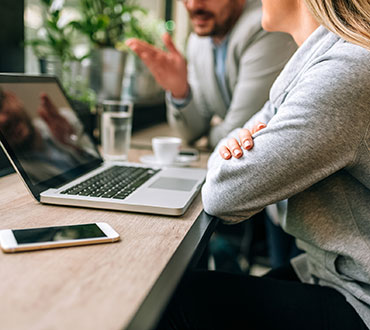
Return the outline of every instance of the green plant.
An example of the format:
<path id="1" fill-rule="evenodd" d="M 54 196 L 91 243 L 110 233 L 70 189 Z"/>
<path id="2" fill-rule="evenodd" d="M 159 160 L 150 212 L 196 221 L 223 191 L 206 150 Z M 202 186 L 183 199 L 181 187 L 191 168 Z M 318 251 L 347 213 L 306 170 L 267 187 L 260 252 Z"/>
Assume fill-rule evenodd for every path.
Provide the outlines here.
<path id="1" fill-rule="evenodd" d="M 71 40 L 73 40 L 72 36 L 73 32 L 72 27 L 67 24 L 63 26 L 61 23 L 61 18 L 63 1 L 59 2 L 60 6 L 53 6 L 54 0 L 40 0 L 45 10 L 45 17 L 43 29 L 42 28 L 43 35 L 31 40 L 27 41 L 26 44 L 31 46 L 38 58 L 46 58 L 50 56 L 54 56 L 60 59 L 61 63 L 63 63 L 69 60 L 77 60 L 73 53 Z"/>
<path id="2" fill-rule="evenodd" d="M 67 94 L 70 99 L 82 102 L 92 107 L 96 100 L 95 92 L 90 88 L 87 79 L 81 75 L 76 68 L 80 68 L 81 62 L 89 55 L 85 53 L 83 56 L 76 56 L 74 52 L 74 47 L 82 40 L 81 36 L 66 19 L 68 11 L 64 5 L 64 0 L 39 0 L 43 8 L 43 25 L 36 37 L 25 42 L 25 44 L 31 46 L 40 63 L 40 71 L 43 73 L 54 74 L 60 79 Z"/>
<path id="3" fill-rule="evenodd" d="M 139 11 L 146 12 L 143 8 L 134 4 L 133 1 L 125 0 L 79 0 L 81 19 L 71 22 L 70 25 L 87 36 L 93 45 L 100 47 L 114 47 L 120 41 L 124 39 L 126 26 L 131 23 L 132 13 Z"/>
<path id="4" fill-rule="evenodd" d="M 164 20 L 154 18 L 147 13 L 143 12 L 136 12 L 132 14 L 132 15 L 125 34 L 125 38 L 137 38 L 147 42 L 158 47 L 163 47 L 163 43 L 161 37 L 165 33 L 166 29 L 166 24 Z"/>

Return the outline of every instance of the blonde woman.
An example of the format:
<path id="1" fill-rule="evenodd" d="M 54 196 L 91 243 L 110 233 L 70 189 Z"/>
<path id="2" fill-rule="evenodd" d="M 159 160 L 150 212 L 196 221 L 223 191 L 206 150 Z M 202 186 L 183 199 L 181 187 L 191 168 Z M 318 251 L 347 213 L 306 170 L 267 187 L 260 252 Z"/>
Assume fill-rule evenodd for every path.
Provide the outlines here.
<path id="1" fill-rule="evenodd" d="M 305 253 L 292 260 L 291 265 L 271 272 L 262 277 L 236 275 L 218 272 L 193 272 L 183 281 L 159 327 L 178 329 L 282 329 L 286 330 L 351 329 L 370 329 L 370 1 L 363 0 L 263 0 L 262 26 L 269 31 L 280 31 L 290 33 L 300 47 L 272 86 L 269 101 L 242 129 L 232 132 L 230 136 L 219 143 L 217 150 L 210 158 L 208 176 L 202 192 L 205 211 L 231 223 L 240 222 L 272 203 L 288 199 L 288 214 L 282 225 L 283 229 L 297 238 L 298 245 Z M 267 126 L 253 135 L 254 148 L 243 148 L 246 141 L 252 142 L 249 132 L 259 121 Z"/>

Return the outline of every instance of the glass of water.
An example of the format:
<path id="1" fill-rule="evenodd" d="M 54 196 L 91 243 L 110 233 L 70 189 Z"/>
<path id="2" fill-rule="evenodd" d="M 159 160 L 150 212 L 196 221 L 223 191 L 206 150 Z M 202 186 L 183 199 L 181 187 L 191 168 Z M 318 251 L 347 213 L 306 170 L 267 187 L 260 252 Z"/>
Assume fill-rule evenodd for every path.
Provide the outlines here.
<path id="1" fill-rule="evenodd" d="M 107 160 L 117 160 L 115 161 L 127 160 L 131 137 L 133 103 L 129 101 L 119 101 L 105 100 L 102 104 L 103 110 L 101 124 L 101 138 L 103 157 Z"/>

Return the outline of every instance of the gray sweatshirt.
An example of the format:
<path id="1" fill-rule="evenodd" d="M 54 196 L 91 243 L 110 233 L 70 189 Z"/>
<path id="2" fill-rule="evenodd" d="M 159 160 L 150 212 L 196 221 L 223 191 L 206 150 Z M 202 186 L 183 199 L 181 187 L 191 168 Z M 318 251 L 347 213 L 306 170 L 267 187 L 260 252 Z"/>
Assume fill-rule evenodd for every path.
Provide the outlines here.
<path id="1" fill-rule="evenodd" d="M 255 146 L 240 159 L 223 160 L 216 150 L 210 157 L 207 179 L 202 191 L 204 210 L 229 222 L 240 222 L 258 212 L 268 205 L 288 198 L 288 215 L 282 226 L 285 231 L 297 237 L 298 246 L 307 252 L 291 261 L 301 281 L 332 287 L 342 293 L 359 314 L 370 329 L 370 51 L 347 42 L 320 26 L 304 43 L 288 63 L 272 87 L 269 100 L 262 109 L 246 123 L 245 127 L 251 128 L 256 121 L 267 123 L 267 127 L 254 135 Z M 237 136 L 237 129 L 228 136 Z"/>

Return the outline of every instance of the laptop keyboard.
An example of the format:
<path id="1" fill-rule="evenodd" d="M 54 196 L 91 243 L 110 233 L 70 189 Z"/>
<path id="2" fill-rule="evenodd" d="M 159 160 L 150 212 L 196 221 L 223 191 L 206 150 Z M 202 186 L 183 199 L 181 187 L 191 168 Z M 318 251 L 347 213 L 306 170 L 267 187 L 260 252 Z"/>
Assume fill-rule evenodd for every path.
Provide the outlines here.
<path id="1" fill-rule="evenodd" d="M 134 167 L 124 166 L 114 166 L 76 185 L 61 192 L 62 194 L 86 196 L 119 199 L 124 199 L 159 171 L 151 168 Z"/>

